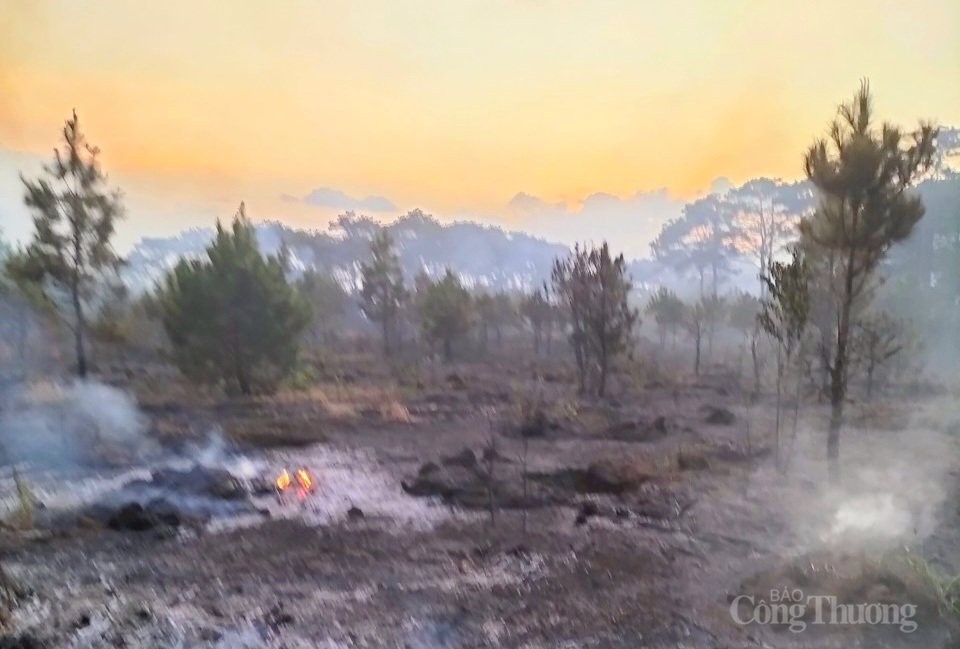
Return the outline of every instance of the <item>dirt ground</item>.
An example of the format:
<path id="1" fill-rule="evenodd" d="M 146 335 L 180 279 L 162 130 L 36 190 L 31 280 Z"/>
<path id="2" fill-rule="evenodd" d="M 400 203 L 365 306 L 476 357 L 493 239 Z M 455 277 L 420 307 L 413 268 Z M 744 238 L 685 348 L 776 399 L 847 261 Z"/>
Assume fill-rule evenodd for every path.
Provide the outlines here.
<path id="1" fill-rule="evenodd" d="M 321 484 L 305 505 L 260 507 L 257 514 L 146 532 L 117 532 L 84 521 L 54 530 L 1 534 L 3 565 L 20 589 L 1 646 L 76 647 L 624 647 L 951 647 L 953 625 L 917 577 L 901 569 L 907 550 L 947 575 L 960 572 L 960 522 L 955 504 L 958 410 L 951 398 L 930 396 L 851 405 L 843 443 L 843 482 L 831 487 L 824 468 L 824 407 L 806 403 L 793 436 L 791 408 L 785 424 L 785 471 L 777 471 L 772 450 L 773 408 L 770 397 L 751 403 L 727 372 L 673 381 L 654 376 L 621 376 L 608 402 L 577 398 L 565 363 L 505 361 L 422 368 L 401 375 L 376 363 L 343 360 L 311 390 L 246 401 L 157 389 L 160 379 L 148 375 L 110 382 L 134 386 L 152 437 L 183 456 L 213 426 L 222 428 L 231 449 L 268 476 L 281 466 L 310 465 Z M 785 588 L 918 605 L 916 633 L 879 625 L 811 626 L 800 634 L 776 625 L 736 624 L 730 609 L 736 596 Z M 405 490 L 429 462 L 440 464 L 469 448 L 479 459 L 495 439 L 497 473 L 505 486 L 491 512 L 484 502 L 412 495 Z M 527 440 L 528 491 L 551 496 L 532 506 L 507 502 L 523 478 L 524 437 L 517 433 L 519 405 L 536 397 L 548 414 L 542 431 Z"/>

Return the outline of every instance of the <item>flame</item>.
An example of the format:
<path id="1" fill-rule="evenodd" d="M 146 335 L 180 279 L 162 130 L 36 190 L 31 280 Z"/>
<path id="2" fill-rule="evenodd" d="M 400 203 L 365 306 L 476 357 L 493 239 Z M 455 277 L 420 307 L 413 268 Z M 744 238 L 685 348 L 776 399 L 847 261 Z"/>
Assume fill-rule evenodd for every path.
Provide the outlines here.
<path id="1" fill-rule="evenodd" d="M 306 469 L 302 468 L 296 471 L 296 475 L 297 481 L 301 489 L 305 491 L 311 491 L 313 484 L 313 480 L 309 473 Z"/>
<path id="2" fill-rule="evenodd" d="M 293 477 L 285 468 L 277 478 L 275 482 L 278 492 L 282 494 L 292 487 L 296 486 L 296 492 L 299 499 L 304 500 L 312 491 L 314 487 L 314 479 L 306 468 L 299 468 L 294 472 Z"/>

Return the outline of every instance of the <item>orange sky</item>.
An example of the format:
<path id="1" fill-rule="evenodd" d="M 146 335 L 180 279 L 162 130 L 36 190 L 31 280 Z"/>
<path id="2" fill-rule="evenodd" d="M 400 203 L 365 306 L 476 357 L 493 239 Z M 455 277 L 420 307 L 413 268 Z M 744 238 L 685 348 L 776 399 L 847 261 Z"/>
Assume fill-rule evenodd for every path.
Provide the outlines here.
<path id="1" fill-rule="evenodd" d="M 922 117 L 960 125 L 960 4 L 956 0 L 811 2 L 576 0 L 313 0 L 260 3 L 182 0 L 151 3 L 134 0 L 60 1 L 4 0 L 0 14 L 0 153 L 45 154 L 54 145 L 59 125 L 75 106 L 91 140 L 101 146 L 107 171 L 126 189 L 142 231 L 162 231 L 161 221 L 171 220 L 179 227 L 246 200 L 253 213 L 303 224 L 324 225 L 328 212 L 279 198 L 283 193 L 302 197 L 315 187 L 331 187 L 353 196 L 384 195 L 401 210 L 420 205 L 439 214 L 503 215 L 505 205 L 518 191 L 574 205 L 594 191 L 623 196 L 665 187 L 676 197 L 694 196 L 721 175 L 739 183 L 758 174 L 797 178 L 803 149 L 824 128 L 838 102 L 852 95 L 861 77 L 870 77 L 882 116 L 909 124 Z M 0 177 L 0 192 L 16 185 Z"/>

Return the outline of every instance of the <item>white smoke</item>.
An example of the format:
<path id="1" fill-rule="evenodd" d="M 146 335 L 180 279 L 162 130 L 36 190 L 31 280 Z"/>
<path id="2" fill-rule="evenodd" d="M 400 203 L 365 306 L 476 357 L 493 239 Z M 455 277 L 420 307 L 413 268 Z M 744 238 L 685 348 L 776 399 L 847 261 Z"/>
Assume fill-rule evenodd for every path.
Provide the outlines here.
<path id="1" fill-rule="evenodd" d="M 225 470 L 238 479 L 248 482 L 260 476 L 265 468 L 262 460 L 255 460 L 237 451 L 228 441 L 219 427 L 213 427 L 207 434 L 205 442 L 201 445 L 190 448 L 187 455 L 195 463 L 207 468 L 217 468 Z"/>
<path id="2" fill-rule="evenodd" d="M 130 395 L 122 390 L 97 382 L 76 380 L 68 383 L 47 381 L 21 384 L 9 390 L 3 395 L 0 413 L 0 449 L 6 462 L 51 466 L 95 464 L 106 461 L 141 460 L 155 453 L 158 446 L 147 437 L 147 421 Z"/>

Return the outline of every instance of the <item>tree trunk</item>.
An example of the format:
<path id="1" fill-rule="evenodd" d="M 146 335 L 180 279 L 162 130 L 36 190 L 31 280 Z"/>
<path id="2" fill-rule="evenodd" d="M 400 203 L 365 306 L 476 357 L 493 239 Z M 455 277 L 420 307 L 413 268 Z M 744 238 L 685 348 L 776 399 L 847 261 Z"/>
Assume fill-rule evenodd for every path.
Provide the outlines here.
<path id="1" fill-rule="evenodd" d="M 787 458 L 787 465 L 791 462 L 794 446 L 795 446 L 798 429 L 799 414 L 801 406 L 803 373 L 800 362 L 798 360 L 795 396 L 795 400 L 791 435 L 790 442 L 790 454 Z M 802 358 L 803 352 L 801 349 L 800 358 Z"/>
<path id="2" fill-rule="evenodd" d="M 866 380 L 866 399 L 868 402 L 872 400 L 872 395 L 873 391 L 875 367 L 875 362 L 871 359 L 868 365 Z"/>
<path id="3" fill-rule="evenodd" d="M 77 365 L 77 373 L 80 378 L 85 378 L 87 374 L 87 363 L 84 336 L 85 323 L 79 288 L 79 280 L 75 278 L 71 288 L 72 300 L 75 317 L 75 326 L 74 330 L 75 344 L 75 350 Z"/>
<path id="4" fill-rule="evenodd" d="M 827 454 L 831 481 L 836 482 L 840 476 L 839 458 L 840 450 L 840 432 L 843 422 L 845 393 L 846 330 L 843 326 L 844 319 L 842 316 L 835 361 L 830 376 L 831 380 L 830 391 L 831 415 L 829 426 L 827 444 Z"/>
<path id="5" fill-rule="evenodd" d="M 252 392 L 251 386 L 248 379 L 239 351 L 235 349 L 234 352 L 234 375 L 241 393 L 246 396 L 249 396 Z"/>
<path id="6" fill-rule="evenodd" d="M 783 368 L 783 355 L 781 346 L 778 343 L 777 358 L 776 402 L 775 415 L 775 464 L 778 470 L 782 470 L 781 427 L 782 384 Z"/>
<path id="7" fill-rule="evenodd" d="M 586 383 L 586 359 L 582 345 L 582 341 L 580 335 L 575 331 L 572 335 L 574 350 L 578 373 L 578 393 L 582 395 L 585 391 Z"/>
<path id="8" fill-rule="evenodd" d="M 759 337 L 756 332 L 751 338 L 750 345 L 754 379 L 754 397 L 759 396 L 761 389 L 761 373 L 759 353 L 758 347 Z"/>
<path id="9" fill-rule="evenodd" d="M 602 345 L 600 352 L 599 365 L 600 373 L 597 393 L 600 398 L 604 397 L 605 393 L 607 375 L 608 371 L 608 355 L 606 349 Z"/>
<path id="10" fill-rule="evenodd" d="M 854 280 L 854 255 L 852 249 L 848 255 L 845 271 L 845 290 L 840 308 L 834 360 L 830 373 L 830 387 L 831 417 L 828 430 L 827 451 L 830 479 L 835 483 L 840 477 L 839 455 L 840 451 L 840 432 L 843 422 L 844 402 L 846 394 L 847 360 L 850 324 L 850 318 L 854 296 L 853 284 Z"/>
<path id="11" fill-rule="evenodd" d="M 831 404 L 831 416 L 829 424 L 827 443 L 827 452 L 829 467 L 829 474 L 832 482 L 838 482 L 840 475 L 839 459 L 840 445 L 840 431 L 843 419 L 843 400 Z"/>
<path id="12" fill-rule="evenodd" d="M 700 375 L 701 351 L 701 340 L 702 336 L 698 333 L 695 338 L 695 363 L 694 368 L 696 377 Z"/>
<path id="13" fill-rule="evenodd" d="M 818 393 L 818 403 L 823 403 L 824 396 L 830 393 L 830 378 L 829 357 L 831 346 L 830 342 L 828 341 L 823 343 L 825 351 L 821 355 L 820 382 Z"/>
<path id="14" fill-rule="evenodd" d="M 737 368 L 737 383 L 742 389 L 743 381 L 743 371 L 744 355 L 749 343 L 749 334 L 744 332 L 744 336 L 738 349 Z"/>
<path id="15" fill-rule="evenodd" d="M 443 341 L 443 348 L 444 358 L 445 362 L 449 363 L 452 359 L 452 347 L 450 338 L 445 338 Z"/>

